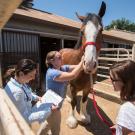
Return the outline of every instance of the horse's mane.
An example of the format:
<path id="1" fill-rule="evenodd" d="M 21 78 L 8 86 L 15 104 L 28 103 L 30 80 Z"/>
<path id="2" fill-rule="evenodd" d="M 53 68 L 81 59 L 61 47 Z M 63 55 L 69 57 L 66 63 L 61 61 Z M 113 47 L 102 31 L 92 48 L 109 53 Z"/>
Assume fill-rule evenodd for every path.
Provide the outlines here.
<path id="1" fill-rule="evenodd" d="M 82 31 L 80 31 L 79 34 L 79 38 L 74 48 L 75 49 L 79 49 L 82 44 Z M 81 25 L 86 25 L 87 21 L 90 20 L 91 16 L 95 14 L 87 13 L 85 18 L 82 23 L 84 23 Z"/>
<path id="2" fill-rule="evenodd" d="M 82 32 L 80 30 L 79 34 L 79 38 L 74 48 L 75 49 L 79 49 L 82 44 Z"/>
<path id="3" fill-rule="evenodd" d="M 95 16 L 96 19 L 97 17 L 98 21 L 100 17 L 94 13 L 87 13 L 83 21 L 82 22 L 82 26 L 86 25 L 89 20 L 92 20 L 93 22 L 96 20 L 91 18 Z M 81 47 L 82 43 L 82 38 L 83 34 L 81 30 L 80 29 L 79 36 L 78 40 L 74 48 L 75 49 L 79 49 Z M 100 22 L 100 21 L 99 20 L 99 22 Z"/>

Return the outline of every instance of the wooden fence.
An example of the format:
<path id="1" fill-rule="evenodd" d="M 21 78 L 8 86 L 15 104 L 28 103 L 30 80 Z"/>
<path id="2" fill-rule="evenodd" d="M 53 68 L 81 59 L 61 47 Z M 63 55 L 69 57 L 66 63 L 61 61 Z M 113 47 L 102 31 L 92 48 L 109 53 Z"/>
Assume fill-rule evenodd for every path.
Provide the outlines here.
<path id="1" fill-rule="evenodd" d="M 4 89 L 0 89 L 0 100 L 1 98 L 0 105 L 0 135 L 34 135 L 34 134 L 30 127 L 29 126 L 18 111 L 10 99 L 5 92 Z"/>

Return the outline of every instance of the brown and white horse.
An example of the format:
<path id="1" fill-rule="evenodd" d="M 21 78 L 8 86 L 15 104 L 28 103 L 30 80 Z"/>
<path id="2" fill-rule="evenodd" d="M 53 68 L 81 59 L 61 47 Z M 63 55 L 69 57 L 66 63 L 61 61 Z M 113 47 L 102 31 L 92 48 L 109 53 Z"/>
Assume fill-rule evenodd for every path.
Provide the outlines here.
<path id="1" fill-rule="evenodd" d="M 78 64 L 80 61 L 82 56 L 84 55 L 84 62 L 83 67 L 84 69 L 75 80 L 71 81 L 70 82 L 70 86 L 71 94 L 70 99 L 71 97 L 71 102 L 72 110 L 70 111 L 70 115 L 68 119 L 67 118 L 67 123 L 69 127 L 74 128 L 77 126 L 77 120 L 74 113 L 76 104 L 77 104 L 77 92 L 83 90 L 83 94 L 80 105 L 80 112 L 81 120 L 85 123 L 90 123 L 91 119 L 90 120 L 90 115 L 87 114 L 86 110 L 87 98 L 90 91 L 91 86 L 93 82 L 90 82 L 91 78 L 96 75 L 96 72 L 98 64 L 98 60 L 97 60 L 99 52 L 101 47 L 102 41 L 102 32 L 103 28 L 102 21 L 102 17 L 104 16 L 106 9 L 106 4 L 103 2 L 102 2 L 98 15 L 91 13 L 87 14 L 87 16 L 79 16 L 77 13 L 77 17 L 82 21 L 82 26 L 80 32 L 80 36 L 78 41 L 74 49 L 65 49 L 67 48 L 60 50 L 60 51 L 62 55 L 64 64 Z"/>

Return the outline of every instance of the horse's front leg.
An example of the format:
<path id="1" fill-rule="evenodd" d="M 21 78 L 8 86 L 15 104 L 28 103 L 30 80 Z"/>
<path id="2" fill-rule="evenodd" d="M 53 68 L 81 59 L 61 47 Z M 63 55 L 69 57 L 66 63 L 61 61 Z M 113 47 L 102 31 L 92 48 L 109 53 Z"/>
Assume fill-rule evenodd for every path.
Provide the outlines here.
<path id="1" fill-rule="evenodd" d="M 73 97 L 72 96 L 71 90 L 70 86 L 71 88 L 70 83 L 67 87 L 66 99 L 70 104 Z"/>
<path id="2" fill-rule="evenodd" d="M 75 115 L 75 108 L 77 103 L 77 99 L 76 94 L 77 94 L 75 88 L 71 86 L 70 87 L 72 97 L 71 95 L 72 99 L 71 100 L 71 107 L 68 119 L 67 118 L 66 124 L 71 128 L 75 128 L 76 127 L 78 123 L 76 118 Z"/>
<path id="3" fill-rule="evenodd" d="M 80 104 L 80 115 L 81 121 L 85 124 L 89 124 L 91 122 L 91 118 L 89 114 L 87 112 L 86 105 L 87 107 L 87 102 L 89 91 L 89 89 L 85 89 L 83 90 L 83 94 Z"/>

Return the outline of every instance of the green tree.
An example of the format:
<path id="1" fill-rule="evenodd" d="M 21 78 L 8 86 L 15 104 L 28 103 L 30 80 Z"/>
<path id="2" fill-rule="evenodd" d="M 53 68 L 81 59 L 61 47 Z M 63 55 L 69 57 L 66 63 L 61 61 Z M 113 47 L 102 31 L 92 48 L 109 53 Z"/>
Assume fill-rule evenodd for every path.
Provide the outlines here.
<path id="1" fill-rule="evenodd" d="M 113 20 L 110 25 L 106 26 L 105 29 L 108 30 L 114 28 L 118 29 L 123 30 L 134 32 L 135 32 L 135 23 L 130 21 L 130 20 L 123 18 L 121 19 Z"/>

